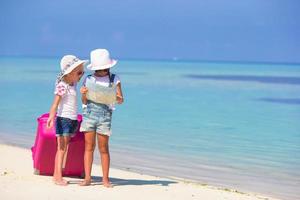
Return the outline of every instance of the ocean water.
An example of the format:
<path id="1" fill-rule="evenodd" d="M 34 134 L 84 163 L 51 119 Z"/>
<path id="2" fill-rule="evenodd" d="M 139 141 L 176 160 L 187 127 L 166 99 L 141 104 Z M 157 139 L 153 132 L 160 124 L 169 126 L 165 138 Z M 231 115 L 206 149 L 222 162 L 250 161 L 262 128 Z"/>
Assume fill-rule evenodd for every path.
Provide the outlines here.
<path id="1" fill-rule="evenodd" d="M 277 64 L 229 63 L 166 61 L 121 61 L 111 70 L 120 76 L 125 100 L 124 104 L 116 107 L 113 117 L 113 134 L 110 140 L 110 148 L 112 156 L 112 167 L 169 177 L 176 177 L 192 180 L 200 183 L 232 188 L 247 192 L 255 192 L 285 199 L 300 199 L 300 88 L 300 65 Z M 53 92 L 55 77 L 59 70 L 59 58 L 30 58 L 0 57 L 0 88 L 1 92 L 0 105 L 0 142 L 22 146 L 28 148 L 33 144 L 37 125 L 36 118 L 43 113 L 48 112 L 53 99 Z"/>

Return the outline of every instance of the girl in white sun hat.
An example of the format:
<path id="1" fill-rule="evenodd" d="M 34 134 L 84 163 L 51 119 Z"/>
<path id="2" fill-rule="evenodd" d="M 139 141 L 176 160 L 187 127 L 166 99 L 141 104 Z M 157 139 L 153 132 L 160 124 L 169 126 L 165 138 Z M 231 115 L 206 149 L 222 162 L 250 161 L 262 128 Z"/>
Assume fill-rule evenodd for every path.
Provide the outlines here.
<path id="1" fill-rule="evenodd" d="M 112 112 L 115 103 L 122 104 L 123 102 L 123 98 L 120 78 L 116 75 L 110 73 L 110 68 L 114 66 L 117 62 L 117 61 L 110 58 L 109 52 L 105 49 L 96 49 L 91 52 L 91 64 L 87 66 L 88 69 L 95 71 L 93 75 L 87 76 L 81 89 L 83 106 L 83 120 L 79 131 L 85 132 L 85 150 L 84 157 L 85 179 L 80 185 L 83 186 L 91 185 L 91 175 L 93 156 L 97 134 L 98 148 L 100 152 L 103 176 L 102 180 L 104 187 L 112 187 L 109 178 L 110 157 L 108 144 L 111 133 L 111 126 Z"/>
<path id="2" fill-rule="evenodd" d="M 63 160 L 70 138 L 76 131 L 78 127 L 77 116 L 77 106 L 76 87 L 77 83 L 83 75 L 84 71 L 84 64 L 88 61 L 79 59 L 73 55 L 67 55 L 62 58 L 60 63 L 61 71 L 58 76 L 56 81 L 54 95 L 54 100 L 49 113 L 49 117 L 47 121 L 47 127 L 50 128 L 55 124 L 57 140 L 57 150 L 55 160 L 53 179 L 54 183 L 58 185 L 68 185 L 67 181 L 62 178 L 62 170 Z M 55 121 L 55 115 L 57 111 L 57 116 Z"/>

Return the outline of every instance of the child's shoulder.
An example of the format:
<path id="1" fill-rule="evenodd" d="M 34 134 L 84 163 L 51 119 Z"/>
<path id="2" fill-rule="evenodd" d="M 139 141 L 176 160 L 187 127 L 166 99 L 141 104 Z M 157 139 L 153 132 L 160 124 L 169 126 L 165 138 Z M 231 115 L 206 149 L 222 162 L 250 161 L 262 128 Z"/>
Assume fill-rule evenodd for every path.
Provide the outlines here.
<path id="1" fill-rule="evenodd" d="M 111 76 L 115 76 L 113 77 L 116 78 L 120 79 L 119 75 L 115 73 L 111 73 Z"/>
<path id="2" fill-rule="evenodd" d="M 61 81 L 57 83 L 56 86 L 56 87 L 60 87 L 58 88 L 63 87 L 65 88 L 69 85 L 63 81 Z"/>
<path id="3" fill-rule="evenodd" d="M 116 74 L 111 74 L 114 76 L 113 79 L 114 84 L 117 84 L 121 82 L 120 77 Z"/>
<path id="4" fill-rule="evenodd" d="M 112 73 L 110 76 L 110 79 L 108 76 L 102 77 L 98 77 L 92 74 L 91 75 L 87 75 L 84 80 L 84 84 L 85 83 L 88 81 L 104 83 L 113 82 L 116 84 L 118 84 L 120 81 L 120 77 L 116 74 Z"/>
<path id="5" fill-rule="evenodd" d="M 86 82 L 86 81 L 91 79 L 95 79 L 95 77 L 93 77 L 93 74 L 91 74 L 87 75 L 84 79 L 84 82 Z"/>
<path id="6" fill-rule="evenodd" d="M 65 82 L 61 81 L 60 82 L 56 84 L 54 94 L 61 96 L 62 96 L 66 93 L 68 86 Z"/>

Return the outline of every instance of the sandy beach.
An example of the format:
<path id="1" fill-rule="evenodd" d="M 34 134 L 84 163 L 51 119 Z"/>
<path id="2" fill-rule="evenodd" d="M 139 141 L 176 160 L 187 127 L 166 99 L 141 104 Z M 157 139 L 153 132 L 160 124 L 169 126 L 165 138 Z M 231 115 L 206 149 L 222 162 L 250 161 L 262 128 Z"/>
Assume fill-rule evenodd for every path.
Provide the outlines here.
<path id="1" fill-rule="evenodd" d="M 111 169 L 110 174 L 111 180 L 114 186 L 113 188 L 104 188 L 101 183 L 100 165 L 93 165 L 93 185 L 86 187 L 77 186 L 81 179 L 75 178 L 65 178 L 71 183 L 67 186 L 57 186 L 52 183 L 52 177 L 48 176 L 39 176 L 33 174 L 32 159 L 30 150 L 12 146 L 0 144 L 0 199 L 6 200 L 19 199 L 29 199 L 33 200 L 42 199 L 63 199 L 67 200 L 82 199 L 126 199 L 131 200 L 138 199 L 151 200 L 149 199 L 180 200 L 196 199 L 215 200 L 248 200 L 275 199 L 256 194 L 244 193 L 231 189 L 221 188 L 193 183 L 175 179 L 169 179 L 141 174 L 115 169 Z"/>

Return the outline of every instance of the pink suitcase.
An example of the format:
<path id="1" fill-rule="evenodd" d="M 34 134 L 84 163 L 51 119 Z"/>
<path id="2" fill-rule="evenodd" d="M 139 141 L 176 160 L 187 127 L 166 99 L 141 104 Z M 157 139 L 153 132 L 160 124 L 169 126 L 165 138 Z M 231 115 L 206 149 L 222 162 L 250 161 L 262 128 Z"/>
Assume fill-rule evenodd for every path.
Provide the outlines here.
<path id="1" fill-rule="evenodd" d="M 56 150 L 57 146 L 56 145 L 55 126 L 50 129 L 49 130 L 46 126 L 49 115 L 48 113 L 42 115 L 37 119 L 38 123 L 37 132 L 35 142 L 33 147 L 31 148 L 32 152 L 33 164 L 34 170 L 34 174 L 43 175 L 53 175 Z M 68 150 L 65 157 L 64 162 L 63 176 L 73 176 L 84 177 L 84 161 L 83 163 L 84 155 L 84 134 L 77 129 L 76 135 L 70 139 L 70 144 L 69 142 Z M 78 115 L 79 128 L 82 120 L 82 116 Z"/>

